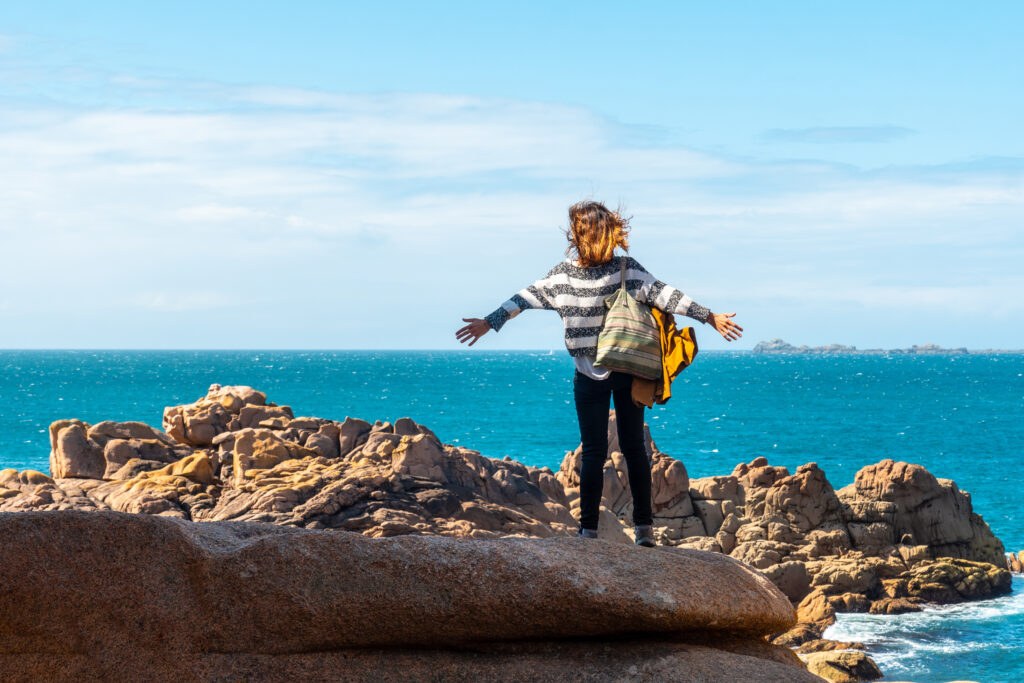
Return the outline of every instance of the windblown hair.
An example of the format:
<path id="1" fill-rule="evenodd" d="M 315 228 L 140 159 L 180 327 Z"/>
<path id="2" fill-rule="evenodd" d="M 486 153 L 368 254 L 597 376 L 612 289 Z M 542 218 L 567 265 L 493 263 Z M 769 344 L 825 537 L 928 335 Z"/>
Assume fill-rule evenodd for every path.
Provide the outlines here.
<path id="1" fill-rule="evenodd" d="M 565 231 L 569 245 L 565 252 L 567 256 L 575 256 L 581 267 L 591 267 L 608 262 L 613 256 L 615 247 L 619 247 L 628 252 L 629 218 L 624 218 L 619 210 L 611 211 L 601 203 L 592 201 L 582 201 L 569 208 L 569 228 Z"/>

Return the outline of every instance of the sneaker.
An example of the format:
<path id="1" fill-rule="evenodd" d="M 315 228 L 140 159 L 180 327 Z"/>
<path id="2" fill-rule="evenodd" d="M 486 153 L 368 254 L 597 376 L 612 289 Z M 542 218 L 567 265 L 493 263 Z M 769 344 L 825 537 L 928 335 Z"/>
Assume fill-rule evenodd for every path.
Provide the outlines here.
<path id="1" fill-rule="evenodd" d="M 598 538 L 597 530 L 587 529 L 580 528 L 578 532 L 577 537 L 584 538 L 590 538 L 594 539 Z"/>
<path id="2" fill-rule="evenodd" d="M 643 547 L 655 547 L 656 545 L 654 538 L 653 526 L 649 525 L 640 525 L 635 527 L 635 545 Z"/>

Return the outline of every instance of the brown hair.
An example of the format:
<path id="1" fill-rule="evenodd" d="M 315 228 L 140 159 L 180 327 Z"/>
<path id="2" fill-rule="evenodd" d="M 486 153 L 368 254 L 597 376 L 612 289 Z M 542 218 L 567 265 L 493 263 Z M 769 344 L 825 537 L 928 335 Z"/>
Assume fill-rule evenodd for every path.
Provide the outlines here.
<path id="1" fill-rule="evenodd" d="M 628 244 L 629 218 L 624 218 L 619 210 L 611 211 L 601 203 L 592 201 L 582 201 L 569 208 L 569 228 L 565 231 L 569 245 L 566 250 L 566 256 L 575 255 L 581 267 L 589 267 L 603 264 L 612 259 L 616 245 L 628 253 Z"/>

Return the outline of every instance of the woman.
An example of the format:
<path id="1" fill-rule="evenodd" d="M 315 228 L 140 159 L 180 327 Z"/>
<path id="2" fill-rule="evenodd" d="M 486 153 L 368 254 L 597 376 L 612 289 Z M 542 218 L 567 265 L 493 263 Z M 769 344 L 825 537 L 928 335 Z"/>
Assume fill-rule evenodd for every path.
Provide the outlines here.
<path id="1" fill-rule="evenodd" d="M 632 375 L 595 367 L 598 334 L 604 321 L 604 300 L 620 287 L 620 260 L 613 257 L 616 246 L 628 252 L 629 221 L 598 202 L 584 201 L 569 208 L 567 258 L 531 285 L 519 291 L 485 318 L 462 318 L 468 324 L 455 332 L 459 341 L 472 345 L 489 330 L 499 331 L 506 321 L 528 308 L 556 310 L 564 321 L 566 346 L 575 363 L 574 394 L 582 445 L 579 536 L 596 539 L 608 441 L 607 435 L 609 400 L 613 399 L 620 449 L 626 462 L 632 496 L 636 544 L 647 547 L 654 547 L 650 465 L 644 446 L 644 405 L 636 406 L 631 399 Z M 631 257 L 627 257 L 626 290 L 640 302 L 674 314 L 685 315 L 713 326 L 728 341 L 739 338 L 743 329 L 730 320 L 735 313 L 714 314 L 678 290 L 658 280 Z"/>

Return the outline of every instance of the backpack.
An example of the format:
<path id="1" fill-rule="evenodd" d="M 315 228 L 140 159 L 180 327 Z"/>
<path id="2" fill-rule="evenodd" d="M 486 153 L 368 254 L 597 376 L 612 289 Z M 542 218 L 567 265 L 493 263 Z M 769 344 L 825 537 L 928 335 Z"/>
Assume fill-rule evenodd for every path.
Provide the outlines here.
<path id="1" fill-rule="evenodd" d="M 597 354 L 594 366 L 622 372 L 646 379 L 655 379 L 661 377 L 663 372 L 661 338 L 660 328 L 648 306 L 637 301 L 626 291 L 626 257 L 621 258 L 621 286 L 616 292 L 605 300 L 606 311 L 602 327 L 597 340 Z"/>

